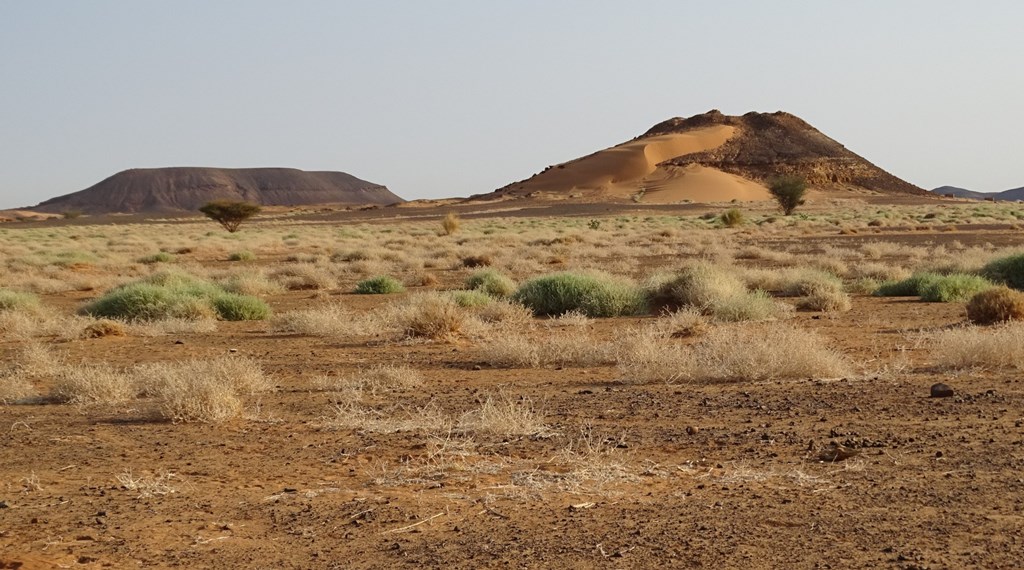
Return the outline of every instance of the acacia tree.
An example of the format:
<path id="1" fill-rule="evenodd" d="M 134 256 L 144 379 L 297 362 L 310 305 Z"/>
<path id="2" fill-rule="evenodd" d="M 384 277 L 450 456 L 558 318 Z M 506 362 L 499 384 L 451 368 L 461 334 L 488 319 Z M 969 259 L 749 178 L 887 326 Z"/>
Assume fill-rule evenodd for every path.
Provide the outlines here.
<path id="1" fill-rule="evenodd" d="M 797 207 L 805 204 L 804 196 L 807 189 L 807 184 L 806 179 L 798 175 L 786 175 L 773 178 L 769 182 L 769 190 L 776 200 L 783 211 L 784 215 L 791 215 Z"/>
<path id="2" fill-rule="evenodd" d="M 208 217 L 218 222 L 228 231 L 233 233 L 237 231 L 241 223 L 258 214 L 261 210 L 260 205 L 242 201 L 236 201 L 218 200 L 207 203 L 198 209 Z"/>

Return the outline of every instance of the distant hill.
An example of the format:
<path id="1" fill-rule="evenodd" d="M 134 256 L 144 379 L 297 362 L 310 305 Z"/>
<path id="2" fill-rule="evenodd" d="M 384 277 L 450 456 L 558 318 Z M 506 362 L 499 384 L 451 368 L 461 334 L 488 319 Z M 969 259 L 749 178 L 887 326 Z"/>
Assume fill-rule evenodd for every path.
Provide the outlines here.
<path id="1" fill-rule="evenodd" d="M 362 204 L 384 205 L 403 201 L 384 186 L 363 180 L 342 172 L 311 172 L 287 168 L 255 168 L 237 169 L 194 167 L 172 167 L 149 169 L 133 169 L 120 172 L 84 190 L 47 200 L 32 208 L 36 211 L 57 213 L 69 211 L 78 211 L 89 214 L 194 211 L 203 204 L 216 199 L 243 200 L 263 205 Z"/>
<path id="2" fill-rule="evenodd" d="M 951 186 L 942 186 L 932 190 L 932 192 L 940 195 L 982 200 L 989 199 L 999 201 L 1013 201 L 1024 200 L 1024 187 L 1016 188 L 1000 192 L 991 193 L 979 192 Z"/>
<path id="3" fill-rule="evenodd" d="M 815 190 L 849 190 L 888 194 L 929 196 L 928 192 L 894 176 L 865 160 L 794 115 L 782 112 L 727 116 L 716 110 L 688 118 L 673 118 L 656 125 L 635 139 L 583 157 L 550 167 L 528 179 L 508 185 L 490 194 L 475 196 L 470 199 L 487 200 L 526 197 L 559 199 L 606 200 L 628 199 L 654 203 L 693 201 L 770 200 L 765 184 L 771 177 L 786 174 L 802 175 Z"/>

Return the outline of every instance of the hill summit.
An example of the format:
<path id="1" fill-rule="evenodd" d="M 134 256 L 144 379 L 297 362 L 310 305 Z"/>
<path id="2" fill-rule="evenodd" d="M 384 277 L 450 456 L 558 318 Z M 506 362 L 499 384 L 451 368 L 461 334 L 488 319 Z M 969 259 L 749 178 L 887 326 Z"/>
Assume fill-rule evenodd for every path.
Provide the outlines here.
<path id="1" fill-rule="evenodd" d="M 132 169 L 120 172 L 84 190 L 47 200 L 31 209 L 38 211 L 58 213 L 72 211 L 94 214 L 193 211 L 211 200 L 242 200 L 263 205 L 358 204 L 384 205 L 403 201 L 384 186 L 363 180 L 342 172 L 311 172 L 288 168 L 253 168 L 237 169 L 194 167 L 172 167 L 148 169 Z"/>
<path id="2" fill-rule="evenodd" d="M 727 116 L 716 110 L 687 118 L 675 118 L 659 123 L 632 140 L 587 156 L 549 167 L 539 174 L 474 199 L 529 197 L 539 198 L 624 199 L 654 203 L 689 201 L 770 200 L 765 184 L 773 176 L 792 174 L 804 176 L 814 189 L 825 191 L 854 191 L 887 194 L 929 195 L 925 190 L 898 178 L 879 168 L 795 116 L 785 112 L 765 113 L 752 112 L 741 116 Z"/>

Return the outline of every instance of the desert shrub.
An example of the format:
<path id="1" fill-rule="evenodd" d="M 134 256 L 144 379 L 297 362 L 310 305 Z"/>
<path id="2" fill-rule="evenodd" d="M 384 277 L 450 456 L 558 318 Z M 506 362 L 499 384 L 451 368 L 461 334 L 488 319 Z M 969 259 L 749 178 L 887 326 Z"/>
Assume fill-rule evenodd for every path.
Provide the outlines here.
<path id="1" fill-rule="evenodd" d="M 848 292 L 856 294 L 874 295 L 881 285 L 878 280 L 870 277 L 860 277 L 850 282 L 846 289 Z"/>
<path id="2" fill-rule="evenodd" d="M 0 312 L 17 310 L 26 311 L 37 311 L 40 307 L 39 299 L 36 295 L 29 293 L 9 290 L 9 289 L 0 288 Z"/>
<path id="3" fill-rule="evenodd" d="M 464 291 L 452 291 L 447 294 L 461 307 L 466 308 L 477 308 L 485 306 L 494 301 L 494 299 L 481 291 L 475 290 L 466 290 Z"/>
<path id="4" fill-rule="evenodd" d="M 497 323 L 510 326 L 527 326 L 533 321 L 533 314 L 531 310 L 518 303 L 505 300 L 495 300 L 485 305 L 475 309 L 474 313 L 479 320 L 485 323 Z"/>
<path id="5" fill-rule="evenodd" d="M 78 404 L 112 404 L 124 402 L 132 398 L 135 392 L 133 378 L 123 372 L 106 367 L 94 366 L 74 366 L 64 368 L 56 376 L 51 392 L 51 398 L 56 402 Z"/>
<path id="6" fill-rule="evenodd" d="M 400 293 L 405 290 L 403 284 L 394 277 L 386 276 L 379 276 L 364 280 L 357 284 L 354 292 L 358 294 L 385 294 Z"/>
<path id="7" fill-rule="evenodd" d="M 795 175 L 788 175 L 774 178 L 768 181 L 768 187 L 769 191 L 776 200 L 784 214 L 788 216 L 794 212 L 796 208 L 804 204 L 804 198 L 807 188 L 807 182 L 803 177 Z"/>
<path id="8" fill-rule="evenodd" d="M 920 287 L 921 300 L 927 302 L 960 302 L 968 299 L 977 293 L 992 287 L 992 283 L 980 276 L 964 274 L 942 275 L 934 279 L 923 281 Z"/>
<path id="9" fill-rule="evenodd" d="M 444 235 L 451 235 L 457 232 L 461 225 L 461 221 L 457 214 L 453 213 L 448 213 L 443 219 L 441 224 Z"/>
<path id="10" fill-rule="evenodd" d="M 461 332 L 467 323 L 469 315 L 450 297 L 438 294 L 425 293 L 411 296 L 405 302 L 398 306 L 385 318 L 393 326 L 409 337 L 419 337 L 431 339 L 443 339 L 455 336 Z"/>
<path id="11" fill-rule="evenodd" d="M 516 289 L 516 283 L 510 278 L 494 270 L 481 270 L 472 274 L 466 279 L 465 286 L 467 289 L 479 291 L 490 296 L 502 298 L 512 295 Z"/>
<path id="12" fill-rule="evenodd" d="M 971 297 L 966 306 L 968 319 L 975 324 L 990 324 L 1014 320 L 1024 320 L 1024 294 L 1005 286 L 996 286 L 980 292 Z"/>
<path id="13" fill-rule="evenodd" d="M 615 363 L 614 350 L 609 344 L 598 342 L 589 336 L 573 334 L 569 335 L 557 335 L 534 339 L 520 333 L 511 333 L 481 345 L 480 358 L 492 366 L 534 368 L 545 366 L 576 366 L 587 367 Z"/>
<path id="14" fill-rule="evenodd" d="M 256 297 L 225 292 L 213 298 L 211 302 L 219 318 L 228 321 L 266 320 L 271 313 L 270 306 L 264 301 Z"/>
<path id="15" fill-rule="evenodd" d="M 897 281 L 890 281 L 884 282 L 878 286 L 874 293 L 875 296 L 919 296 L 925 283 L 941 278 L 941 275 L 935 273 L 923 272 L 913 274 L 911 277 Z"/>
<path id="16" fill-rule="evenodd" d="M 212 201 L 199 208 L 199 211 L 208 217 L 216 221 L 229 232 L 233 233 L 237 231 L 242 223 L 259 213 L 262 209 L 258 205 L 242 201 L 232 201 L 220 200 L 218 201 Z"/>
<path id="17" fill-rule="evenodd" d="M 1020 253 L 993 260 L 982 267 L 981 274 L 991 280 L 996 282 L 1003 283 L 1016 290 L 1024 290 L 1024 253 Z"/>
<path id="18" fill-rule="evenodd" d="M 494 264 L 494 258 L 490 255 L 482 254 L 480 255 L 474 255 L 463 257 L 461 260 L 462 265 L 469 268 L 486 267 Z"/>
<path id="19" fill-rule="evenodd" d="M 259 299 L 228 293 L 218 286 L 183 273 L 166 272 L 155 274 L 141 280 L 118 287 L 83 307 L 82 312 L 91 316 L 132 321 L 149 321 L 170 318 L 200 319 L 218 317 L 235 321 L 248 314 L 255 318 L 265 318 L 269 310 Z"/>
<path id="20" fill-rule="evenodd" d="M 745 223 L 746 219 L 742 211 L 736 208 L 732 208 L 723 212 L 718 219 L 725 227 L 735 227 Z"/>
<path id="21" fill-rule="evenodd" d="M 438 285 L 440 281 L 437 276 L 431 273 L 424 273 L 419 276 L 418 280 L 420 285 L 426 287 Z"/>
<path id="22" fill-rule="evenodd" d="M 829 286 L 812 288 L 806 295 L 797 302 L 797 308 L 801 310 L 829 312 L 844 312 L 850 310 L 852 306 L 849 295 L 845 291 Z"/>
<path id="23" fill-rule="evenodd" d="M 635 284 L 628 280 L 602 273 L 570 273 L 566 272 L 539 277 L 523 283 L 512 296 L 514 300 L 531 309 L 537 315 L 556 315 L 576 310 L 590 317 L 610 317 L 637 314 L 643 311 L 645 307 L 644 297 L 640 289 Z"/>
<path id="24" fill-rule="evenodd" d="M 781 269 L 746 269 L 741 276 L 748 286 L 752 288 L 765 290 L 786 297 L 796 297 L 808 295 L 812 290 L 826 289 L 842 290 L 843 286 L 842 280 L 833 273 L 819 269 L 807 268 L 785 268 Z"/>
<path id="25" fill-rule="evenodd" d="M 726 299 L 743 295 L 747 292 L 746 286 L 739 278 L 707 262 L 690 264 L 674 274 L 653 279 L 647 286 L 651 305 L 656 309 L 674 310 L 689 306 L 694 307 L 702 311 L 713 312 L 713 307 Z"/>
<path id="26" fill-rule="evenodd" d="M 139 263 L 147 264 L 166 263 L 174 261 L 174 256 L 167 252 L 159 252 L 154 254 L 142 257 L 138 259 Z"/>
<path id="27" fill-rule="evenodd" d="M 235 262 L 246 261 L 252 261 L 256 260 L 256 256 L 253 252 L 249 251 L 241 251 L 230 253 L 227 260 Z"/>

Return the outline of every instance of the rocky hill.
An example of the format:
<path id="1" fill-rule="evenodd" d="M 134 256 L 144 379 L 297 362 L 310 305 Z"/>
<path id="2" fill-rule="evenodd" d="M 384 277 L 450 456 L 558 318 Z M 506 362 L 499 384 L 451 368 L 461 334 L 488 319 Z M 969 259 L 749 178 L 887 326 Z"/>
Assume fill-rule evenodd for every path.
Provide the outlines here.
<path id="1" fill-rule="evenodd" d="M 357 204 L 385 205 L 403 201 L 384 186 L 363 180 L 342 172 L 312 172 L 286 168 L 258 168 L 236 169 L 193 167 L 174 167 L 149 169 L 131 169 L 116 174 L 84 190 L 44 201 L 31 210 L 43 212 L 58 212 L 77 211 L 89 214 L 194 211 L 203 204 L 215 199 L 242 200 L 264 205 Z"/>
<path id="2" fill-rule="evenodd" d="M 553 166 L 534 176 L 474 199 L 503 199 L 526 196 L 538 198 L 621 199 L 648 202 L 755 200 L 767 199 L 766 180 L 778 175 L 797 174 L 805 177 L 813 189 L 821 191 L 846 191 L 929 196 L 927 191 L 894 176 L 874 165 L 797 117 L 787 113 L 750 113 L 740 116 L 728 116 L 715 110 L 688 118 L 675 118 L 659 123 L 637 138 L 582 158 Z"/>

